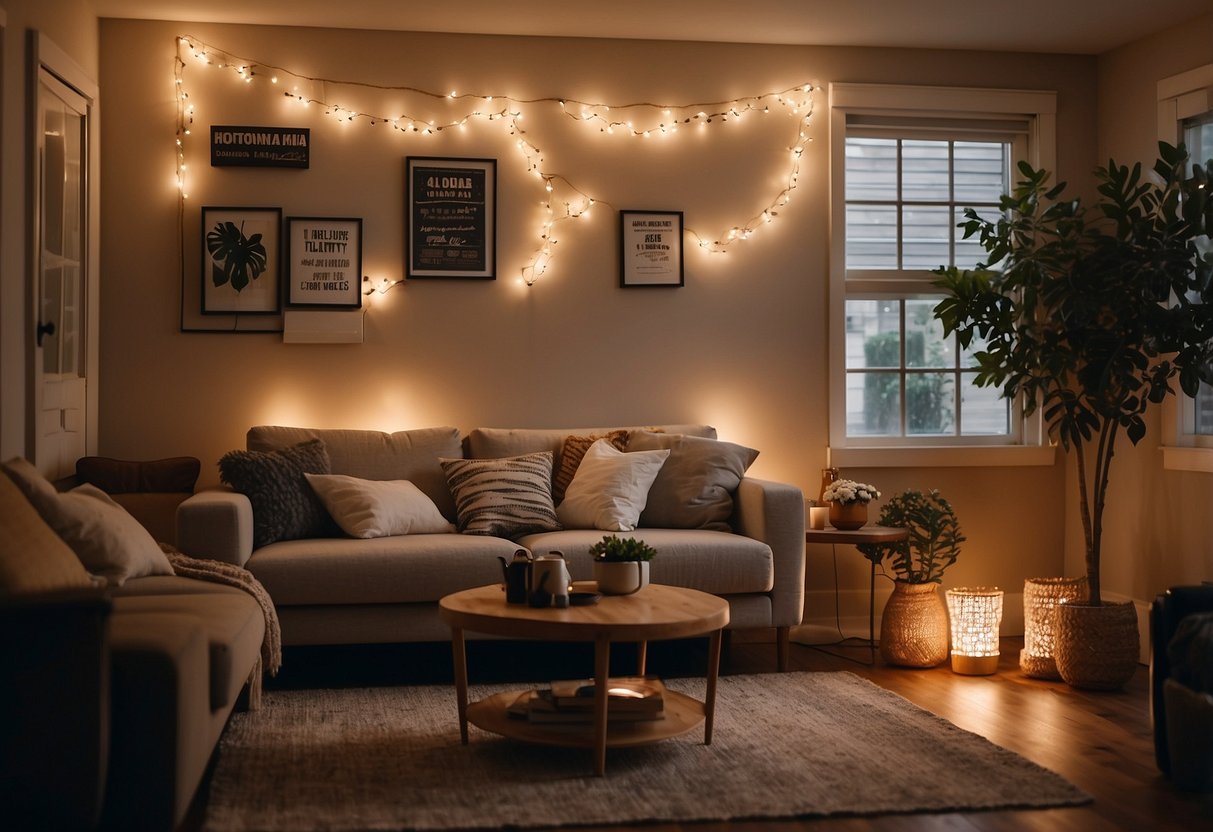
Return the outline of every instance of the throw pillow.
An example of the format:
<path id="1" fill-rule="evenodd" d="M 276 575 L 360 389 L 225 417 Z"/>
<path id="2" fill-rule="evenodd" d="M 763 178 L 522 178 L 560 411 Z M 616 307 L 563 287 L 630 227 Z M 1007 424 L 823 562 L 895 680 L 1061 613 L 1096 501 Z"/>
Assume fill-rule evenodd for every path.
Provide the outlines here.
<path id="1" fill-rule="evenodd" d="M 75 554 L 48 525 L 18 487 L 8 476 L 0 475 L 0 594 L 31 592 L 43 592 L 75 588 L 86 588 L 94 585 L 94 579 L 88 574 Z"/>
<path id="2" fill-rule="evenodd" d="M 670 453 L 669 449 L 625 453 L 615 448 L 608 439 L 600 439 L 592 444 L 585 453 L 563 500 L 557 508 L 558 519 L 567 528 L 590 528 L 609 531 L 633 531 L 646 504 L 649 490 Z"/>
<path id="3" fill-rule="evenodd" d="M 338 530 L 320 499 L 306 481 L 305 473 L 330 474 L 329 458 L 322 440 L 315 439 L 275 451 L 231 451 L 219 460 L 220 477 L 223 482 L 249 497 L 253 512 L 254 546 L 258 548 L 280 540 L 335 536 Z"/>
<path id="4" fill-rule="evenodd" d="M 342 475 L 304 473 L 308 482 L 321 499 L 331 516 L 348 536 L 365 539 L 410 534 L 444 533 L 454 531 L 454 526 L 443 517 L 432 500 L 409 480 L 380 481 L 368 480 Z"/>
<path id="5" fill-rule="evenodd" d="M 46 522 L 73 551 L 88 572 L 103 578 L 110 586 L 122 586 L 127 579 L 151 575 L 173 575 L 173 569 L 159 546 L 143 526 L 104 492 L 88 483 L 64 493 L 51 495 L 37 493 L 32 502 Z"/>
<path id="6" fill-rule="evenodd" d="M 671 452 L 649 492 L 647 504 L 640 518 L 640 526 L 654 528 L 695 528 L 724 531 L 730 531 L 729 520 L 733 511 L 733 495 L 746 471 L 758 455 L 758 451 L 725 441 L 682 435 L 636 431 L 629 435 L 628 452 L 666 448 Z"/>
<path id="7" fill-rule="evenodd" d="M 530 533 L 559 530 L 561 526 L 556 516 L 551 495 L 552 453 L 546 451 L 520 456 L 496 459 L 439 459 L 456 505 L 459 532 L 515 538 Z"/>
<path id="8" fill-rule="evenodd" d="M 568 487 L 589 447 L 600 439 L 606 439 L 617 449 L 621 451 L 625 449 L 627 443 L 628 431 L 620 429 L 592 435 L 570 435 L 565 438 L 561 450 L 559 467 L 554 474 L 552 488 L 553 502 L 559 505 L 564 498 Z"/>

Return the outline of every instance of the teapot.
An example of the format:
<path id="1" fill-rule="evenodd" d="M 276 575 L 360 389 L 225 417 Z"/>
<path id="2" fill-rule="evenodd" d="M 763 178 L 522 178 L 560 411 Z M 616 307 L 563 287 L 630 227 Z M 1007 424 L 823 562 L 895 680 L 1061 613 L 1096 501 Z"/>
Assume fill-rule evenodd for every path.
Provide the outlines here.
<path id="1" fill-rule="evenodd" d="M 540 607 L 552 605 L 563 608 L 569 605 L 569 587 L 571 579 L 563 553 L 559 551 L 551 551 L 547 555 L 536 556 L 532 562 L 531 583 L 531 592 L 528 600 L 531 606 Z"/>
<path id="2" fill-rule="evenodd" d="M 504 557 L 498 556 L 502 569 L 507 603 L 515 603 L 520 604 L 527 603 L 530 590 L 533 560 L 531 553 L 522 547 L 515 551 L 512 560 L 508 564 Z"/>

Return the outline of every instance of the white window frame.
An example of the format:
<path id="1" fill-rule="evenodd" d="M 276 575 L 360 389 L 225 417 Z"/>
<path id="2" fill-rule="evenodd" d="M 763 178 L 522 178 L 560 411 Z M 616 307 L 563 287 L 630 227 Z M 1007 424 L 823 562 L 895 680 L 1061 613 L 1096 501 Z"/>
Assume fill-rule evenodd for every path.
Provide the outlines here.
<path id="1" fill-rule="evenodd" d="M 908 441 L 903 437 L 846 437 L 845 305 L 847 298 L 845 243 L 845 149 L 848 114 L 912 118 L 992 119 L 1019 118 L 1029 121 L 1028 160 L 1035 168 L 1056 169 L 1056 92 L 840 83 L 830 85 L 830 262 L 829 313 L 830 441 L 833 464 L 843 467 L 990 466 L 1052 465 L 1056 451 L 1046 440 L 1039 414 L 1025 421 L 1017 405 L 1013 405 L 1012 418 L 1021 419 L 1016 444 L 981 444 L 973 437 L 933 437 Z M 895 281 L 885 287 L 891 296 L 906 297 L 923 290 L 922 282 Z"/>
<path id="2" fill-rule="evenodd" d="M 1183 122 L 1213 111 L 1213 64 L 1208 64 L 1189 71 L 1160 80 L 1157 85 L 1158 113 L 1158 138 L 1175 146 L 1182 140 Z M 1206 472 L 1213 472 L 1213 437 L 1194 434 L 1184 423 L 1184 413 L 1177 398 L 1184 395 L 1181 391 L 1174 397 L 1169 397 L 1163 401 L 1162 424 L 1162 443 L 1163 463 L 1164 469 Z"/>

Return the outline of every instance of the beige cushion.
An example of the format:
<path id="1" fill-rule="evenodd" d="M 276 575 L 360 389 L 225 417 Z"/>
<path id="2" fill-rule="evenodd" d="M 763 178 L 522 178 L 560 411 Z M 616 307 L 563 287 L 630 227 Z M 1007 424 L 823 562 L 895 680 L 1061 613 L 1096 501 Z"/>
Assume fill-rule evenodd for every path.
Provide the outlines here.
<path id="1" fill-rule="evenodd" d="M 9 477 L 0 475 L 0 593 L 44 592 L 63 589 L 91 587 L 94 582 L 70 548 L 56 535 Z"/>
<path id="2" fill-rule="evenodd" d="M 733 508 L 732 496 L 745 472 L 758 455 L 758 451 L 725 441 L 682 435 L 636 431 L 629 436 L 628 451 L 669 449 L 671 453 L 650 490 L 646 507 L 640 518 L 640 526 L 652 528 L 696 528 L 728 531 Z"/>
<path id="3" fill-rule="evenodd" d="M 550 451 L 497 459 L 440 459 L 456 507 L 459 531 L 466 534 L 489 535 L 510 538 L 529 533 L 561 528 L 552 502 L 551 491 L 552 457 Z"/>
<path id="4" fill-rule="evenodd" d="M 621 451 L 626 448 L 628 430 L 620 429 L 601 434 L 569 435 L 564 440 L 558 457 L 559 463 L 554 465 L 552 490 L 554 503 L 560 504 L 586 452 L 590 446 L 600 439 L 606 439 L 612 446 Z"/>
<path id="5" fill-rule="evenodd" d="M 45 520 L 70 547 L 89 573 L 103 577 L 109 585 L 120 586 L 129 578 L 150 575 L 170 575 L 174 573 L 165 555 L 145 528 L 101 490 L 89 484 L 84 484 L 66 493 L 49 495 L 38 492 L 33 499 L 34 505 Z"/>
<path id="6" fill-rule="evenodd" d="M 670 451 L 662 450 L 625 453 L 614 447 L 608 439 L 600 439 L 592 444 L 585 453 L 564 499 L 557 508 L 557 517 L 565 528 L 583 529 L 588 528 L 612 531 L 633 531 L 645 506 L 649 491 Z"/>
<path id="7" fill-rule="evenodd" d="M 324 503 L 330 514 L 347 535 L 357 538 L 371 538 L 398 535 L 454 532 L 454 526 L 441 515 L 433 501 L 408 480 L 373 481 L 342 475 L 305 474 L 306 479 Z"/>

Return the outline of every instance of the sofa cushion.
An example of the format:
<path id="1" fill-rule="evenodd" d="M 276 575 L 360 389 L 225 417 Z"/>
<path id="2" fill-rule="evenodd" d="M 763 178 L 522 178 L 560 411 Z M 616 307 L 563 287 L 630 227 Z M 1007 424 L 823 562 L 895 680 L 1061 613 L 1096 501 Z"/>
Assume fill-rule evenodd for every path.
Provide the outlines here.
<path id="1" fill-rule="evenodd" d="M 558 456 L 559 462 L 554 468 L 552 489 L 554 504 L 559 505 L 564 498 L 568 487 L 572 481 L 588 449 L 599 439 L 605 439 L 612 446 L 621 451 L 626 448 L 628 430 L 618 429 L 609 432 L 584 435 L 576 434 L 565 437 Z"/>
<path id="2" fill-rule="evenodd" d="M 650 565 L 652 582 L 692 588 L 719 595 L 768 592 L 773 588 L 774 574 L 773 554 L 768 544 L 733 533 L 704 530 L 651 529 L 641 528 L 628 535 L 653 546 L 659 552 Z M 592 558 L 588 548 L 602 539 L 602 532 L 595 530 L 565 530 L 524 536 L 517 542 L 537 555 L 558 551 L 564 554 L 574 580 L 592 580 Z"/>
<path id="3" fill-rule="evenodd" d="M 307 481 L 320 497 L 332 517 L 347 535 L 357 538 L 370 538 L 397 535 L 454 532 L 454 526 L 442 516 L 433 501 L 408 480 L 373 481 L 337 474 L 305 474 Z"/>
<path id="4" fill-rule="evenodd" d="M 564 499 L 557 508 L 557 515 L 564 528 L 633 531 L 646 504 L 649 490 L 669 454 L 670 450 L 640 451 L 626 454 L 613 446 L 608 439 L 599 439 L 586 451 Z"/>
<path id="5" fill-rule="evenodd" d="M 498 557 L 510 558 L 518 546 L 503 538 L 453 534 L 397 536 L 362 540 L 348 538 L 283 541 L 257 550 L 245 566 L 262 583 L 280 609 L 285 606 L 349 604 L 360 605 L 435 602 L 448 593 L 476 586 L 502 582 L 502 569 Z"/>
<path id="6" fill-rule="evenodd" d="M 430 498 L 448 520 L 454 520 L 456 513 L 438 458 L 462 458 L 463 451 L 458 428 L 448 426 L 399 431 L 391 433 L 369 430 L 319 429 L 272 426 L 255 426 L 247 432 L 246 447 L 250 450 L 270 451 L 319 437 L 324 443 L 330 459 L 331 472 L 371 480 L 409 480 Z"/>
<path id="7" fill-rule="evenodd" d="M 330 472 L 329 458 L 324 443 L 317 438 L 287 447 L 270 451 L 231 451 L 218 460 L 221 480 L 248 497 L 252 506 L 254 546 L 259 547 L 280 540 L 335 535 L 337 529 L 320 499 L 306 481 L 304 473 L 326 474 Z"/>
<path id="8" fill-rule="evenodd" d="M 75 554 L 47 524 L 9 476 L 0 475 L 0 594 L 43 592 L 62 589 L 91 587 L 94 582 Z"/>
<path id="9" fill-rule="evenodd" d="M 466 534 L 495 536 L 511 538 L 532 532 L 559 529 L 551 494 L 552 454 L 547 451 L 520 456 L 496 459 L 440 459 L 456 507 L 459 531 Z"/>
<path id="10" fill-rule="evenodd" d="M 640 526 L 652 528 L 697 528 L 725 531 L 730 530 L 729 521 L 733 511 L 733 495 L 746 471 L 758 455 L 758 451 L 725 441 L 689 436 L 637 431 L 629 435 L 628 451 L 667 449 L 671 452 L 650 490 L 646 507 L 640 518 Z"/>

